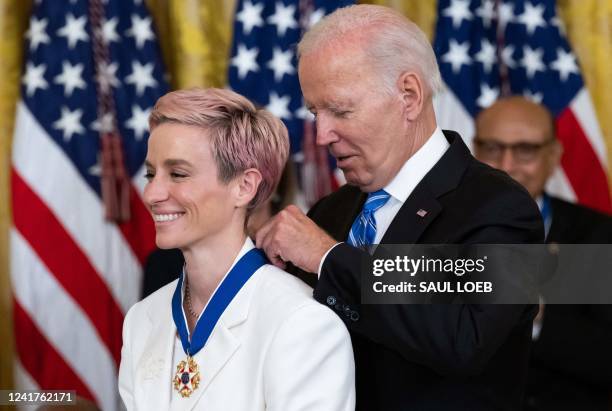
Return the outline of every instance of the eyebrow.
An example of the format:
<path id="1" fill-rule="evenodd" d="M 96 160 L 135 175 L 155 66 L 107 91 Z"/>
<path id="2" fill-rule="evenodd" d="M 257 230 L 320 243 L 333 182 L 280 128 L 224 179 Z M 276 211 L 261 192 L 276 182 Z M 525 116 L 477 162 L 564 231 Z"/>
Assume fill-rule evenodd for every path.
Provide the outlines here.
<path id="1" fill-rule="evenodd" d="M 180 159 L 166 159 L 163 164 L 167 167 L 180 166 L 194 167 L 191 163 L 186 160 Z M 152 164 L 147 160 L 145 160 L 145 166 L 149 168 L 154 168 Z"/>

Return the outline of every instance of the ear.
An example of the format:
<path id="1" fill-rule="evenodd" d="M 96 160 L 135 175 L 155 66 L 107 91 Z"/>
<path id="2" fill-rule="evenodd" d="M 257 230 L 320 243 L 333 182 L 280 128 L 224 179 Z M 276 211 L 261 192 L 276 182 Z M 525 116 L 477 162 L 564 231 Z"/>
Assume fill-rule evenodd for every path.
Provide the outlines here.
<path id="1" fill-rule="evenodd" d="M 403 72 L 398 79 L 398 86 L 402 100 L 405 106 L 405 113 L 408 121 L 415 121 L 422 112 L 424 103 L 424 93 L 423 84 L 419 76 L 414 72 Z"/>
<path id="2" fill-rule="evenodd" d="M 244 171 L 240 176 L 236 177 L 236 196 L 235 207 L 246 207 L 255 196 L 258 188 L 262 180 L 262 176 L 258 169 L 251 168 Z"/>

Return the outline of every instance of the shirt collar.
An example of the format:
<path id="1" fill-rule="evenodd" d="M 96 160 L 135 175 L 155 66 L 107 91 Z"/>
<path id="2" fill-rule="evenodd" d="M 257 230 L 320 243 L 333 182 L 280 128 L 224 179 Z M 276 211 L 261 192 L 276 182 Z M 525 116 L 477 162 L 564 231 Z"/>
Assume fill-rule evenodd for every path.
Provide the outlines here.
<path id="1" fill-rule="evenodd" d="M 440 128 L 437 126 L 434 132 L 421 148 L 408 159 L 397 174 L 384 189 L 388 193 L 394 198 L 398 200 L 402 203 L 405 202 L 408 197 L 423 178 L 433 167 L 438 162 L 450 145 Z"/>

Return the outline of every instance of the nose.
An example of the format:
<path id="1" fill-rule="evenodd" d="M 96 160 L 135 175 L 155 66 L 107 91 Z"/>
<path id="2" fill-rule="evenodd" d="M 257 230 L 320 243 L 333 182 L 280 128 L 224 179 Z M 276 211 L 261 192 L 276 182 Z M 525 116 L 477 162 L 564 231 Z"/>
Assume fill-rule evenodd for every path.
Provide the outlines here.
<path id="1" fill-rule="evenodd" d="M 511 150 L 506 148 L 503 152 L 501 157 L 499 161 L 499 168 L 507 173 L 507 174 L 512 175 L 513 172 L 515 168 L 515 162 L 513 154 Z"/>
<path id="2" fill-rule="evenodd" d="M 338 141 L 338 136 L 334 128 L 334 122 L 325 115 L 321 114 L 317 116 L 315 123 L 316 127 L 316 144 L 320 146 L 328 146 L 334 142 Z"/>
<path id="3" fill-rule="evenodd" d="M 159 203 L 168 199 L 168 190 L 165 183 L 158 176 L 154 176 L 144 187 L 143 197 L 146 203 L 150 208 Z"/>

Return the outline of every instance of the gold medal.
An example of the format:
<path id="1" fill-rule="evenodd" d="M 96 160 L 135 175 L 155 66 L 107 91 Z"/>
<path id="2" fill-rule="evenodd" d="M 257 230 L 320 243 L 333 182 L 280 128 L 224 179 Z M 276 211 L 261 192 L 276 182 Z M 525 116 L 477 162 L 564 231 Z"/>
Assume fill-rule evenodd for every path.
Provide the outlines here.
<path id="1" fill-rule="evenodd" d="M 174 389 L 178 391 L 182 398 L 188 397 L 199 387 L 200 379 L 199 368 L 192 356 L 188 356 L 186 360 L 181 361 L 177 366 L 175 376 L 173 380 Z"/>

